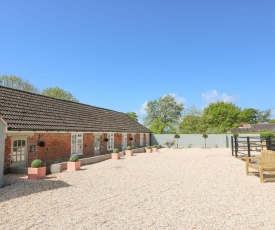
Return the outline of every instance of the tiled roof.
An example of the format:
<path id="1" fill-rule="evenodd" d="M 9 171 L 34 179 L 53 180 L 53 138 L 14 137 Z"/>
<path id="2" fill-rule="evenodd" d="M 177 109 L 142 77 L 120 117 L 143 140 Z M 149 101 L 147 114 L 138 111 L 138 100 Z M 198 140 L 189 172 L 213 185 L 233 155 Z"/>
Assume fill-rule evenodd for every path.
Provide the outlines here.
<path id="1" fill-rule="evenodd" d="M 91 132 L 123 132 L 148 133 L 151 131 L 123 113 L 115 111 L 79 103 L 57 99 L 41 95 L 0 86 L 0 116 L 8 125 L 8 130 L 33 131 L 68 131 Z"/>

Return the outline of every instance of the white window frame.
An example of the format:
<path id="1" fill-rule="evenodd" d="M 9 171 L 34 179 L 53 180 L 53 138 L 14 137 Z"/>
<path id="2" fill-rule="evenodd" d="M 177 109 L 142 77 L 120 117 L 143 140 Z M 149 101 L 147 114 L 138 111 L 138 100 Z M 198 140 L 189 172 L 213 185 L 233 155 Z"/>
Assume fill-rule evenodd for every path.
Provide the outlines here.
<path id="1" fill-rule="evenodd" d="M 72 133 L 71 136 L 71 153 L 72 157 L 74 155 L 83 155 L 83 133 Z M 74 144 L 74 140 L 75 138 L 75 142 Z"/>
<path id="2" fill-rule="evenodd" d="M 140 146 L 143 146 L 144 144 L 144 134 L 142 133 L 140 133 Z"/>
<path id="3" fill-rule="evenodd" d="M 150 141 L 149 140 L 149 133 L 146 133 L 146 146 L 149 146 Z"/>
<path id="4" fill-rule="evenodd" d="M 107 150 L 113 150 L 114 148 L 114 133 L 108 133 L 107 136 L 108 140 L 107 145 Z"/>
<path id="5" fill-rule="evenodd" d="M 127 133 L 122 133 L 122 150 L 125 150 L 127 146 Z"/>

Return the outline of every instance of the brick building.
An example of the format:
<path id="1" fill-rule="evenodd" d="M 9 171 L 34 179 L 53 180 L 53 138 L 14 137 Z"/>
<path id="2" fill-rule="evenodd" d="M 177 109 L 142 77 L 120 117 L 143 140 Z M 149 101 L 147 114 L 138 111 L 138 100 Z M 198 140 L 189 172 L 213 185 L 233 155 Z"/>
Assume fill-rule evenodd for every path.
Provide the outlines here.
<path id="1" fill-rule="evenodd" d="M 39 158 L 49 166 L 54 163 L 65 161 L 72 155 L 77 155 L 81 158 L 106 154 L 112 152 L 112 149 L 117 148 L 124 150 L 129 144 L 134 148 L 145 146 L 150 144 L 150 130 L 133 120 L 123 113 L 115 111 L 79 103 L 57 99 L 41 95 L 0 86 L 0 188 L 2 184 L 2 172 L 7 173 L 14 167 L 27 167 L 34 159 Z"/>

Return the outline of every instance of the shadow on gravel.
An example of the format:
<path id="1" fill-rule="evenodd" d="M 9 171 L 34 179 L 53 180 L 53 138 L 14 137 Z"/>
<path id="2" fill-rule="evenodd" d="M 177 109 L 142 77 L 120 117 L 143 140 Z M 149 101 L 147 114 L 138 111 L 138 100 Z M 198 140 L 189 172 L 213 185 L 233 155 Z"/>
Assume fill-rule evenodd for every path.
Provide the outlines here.
<path id="1" fill-rule="evenodd" d="M 28 180 L 26 175 L 9 175 L 11 174 L 4 176 L 4 187 L 0 188 L 0 203 L 6 201 L 16 198 L 31 195 L 29 194 L 40 193 L 44 191 L 53 190 L 66 187 L 70 187 L 72 185 L 65 183 L 67 182 L 56 180 L 49 180 L 54 178 L 56 177 L 47 177 L 43 179 L 39 180 Z"/>

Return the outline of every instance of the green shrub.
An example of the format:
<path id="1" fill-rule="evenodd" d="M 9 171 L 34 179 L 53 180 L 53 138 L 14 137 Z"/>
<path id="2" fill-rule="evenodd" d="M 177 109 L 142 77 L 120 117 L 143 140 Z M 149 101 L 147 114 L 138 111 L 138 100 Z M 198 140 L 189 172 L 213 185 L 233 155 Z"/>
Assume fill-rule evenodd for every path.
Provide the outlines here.
<path id="1" fill-rule="evenodd" d="M 151 149 L 151 146 L 148 146 L 145 148 L 150 149 Z"/>
<path id="2" fill-rule="evenodd" d="M 233 132 L 233 137 L 238 137 L 239 135 L 239 134 L 235 132 L 234 134 Z"/>
<path id="3" fill-rule="evenodd" d="M 39 159 L 34 159 L 36 160 L 32 161 L 31 166 L 33 168 L 39 168 L 44 166 L 43 162 Z"/>
<path id="4" fill-rule="evenodd" d="M 272 131 L 262 130 L 260 133 L 260 137 L 262 138 L 270 136 L 275 136 L 275 133 L 271 132 Z"/>
<path id="5" fill-rule="evenodd" d="M 157 145 L 153 145 L 153 148 L 157 148 L 158 146 Z"/>
<path id="6" fill-rule="evenodd" d="M 114 148 L 116 149 L 113 149 L 113 153 L 119 153 L 119 149 L 118 148 Z"/>
<path id="7" fill-rule="evenodd" d="M 131 146 L 127 146 L 126 149 L 127 150 L 132 150 L 132 147 Z"/>
<path id="8" fill-rule="evenodd" d="M 78 161 L 78 157 L 76 156 L 71 156 L 69 159 L 70 162 L 77 162 Z"/>
<path id="9" fill-rule="evenodd" d="M 175 134 L 174 137 L 175 138 L 180 138 L 180 135 L 179 134 Z"/>

